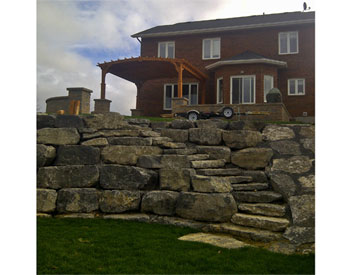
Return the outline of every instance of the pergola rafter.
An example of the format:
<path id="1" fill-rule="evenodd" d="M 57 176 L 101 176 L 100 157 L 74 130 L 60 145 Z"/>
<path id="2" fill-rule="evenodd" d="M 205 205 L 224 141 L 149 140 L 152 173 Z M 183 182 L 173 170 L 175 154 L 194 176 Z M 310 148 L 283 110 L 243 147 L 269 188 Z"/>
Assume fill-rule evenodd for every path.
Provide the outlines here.
<path id="1" fill-rule="evenodd" d="M 136 84 L 138 91 L 144 82 L 148 80 L 167 78 L 178 78 L 178 97 L 182 98 L 182 89 L 183 77 L 193 77 L 199 80 L 201 85 L 200 98 L 201 103 L 204 103 L 205 95 L 205 82 L 208 76 L 185 59 L 173 58 L 145 57 L 134 57 L 118 60 L 111 60 L 110 62 L 98 63 L 98 66 L 102 69 L 101 88 L 101 99 L 105 99 L 106 91 L 106 86 L 105 79 L 107 72 L 132 82 Z"/>

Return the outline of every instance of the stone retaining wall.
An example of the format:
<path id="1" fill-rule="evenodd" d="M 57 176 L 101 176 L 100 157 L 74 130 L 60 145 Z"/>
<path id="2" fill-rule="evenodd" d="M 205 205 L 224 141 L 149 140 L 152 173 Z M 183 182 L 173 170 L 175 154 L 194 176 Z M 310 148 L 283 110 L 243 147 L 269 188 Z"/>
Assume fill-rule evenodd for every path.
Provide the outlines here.
<path id="1" fill-rule="evenodd" d="M 95 217 L 137 220 L 194 227 L 206 231 L 221 232 L 248 239 L 261 241 L 284 240 L 296 246 L 314 242 L 315 215 L 314 210 L 315 199 L 314 190 L 315 183 L 314 170 L 314 125 L 266 125 L 261 122 L 214 120 L 205 120 L 194 123 L 187 120 L 175 120 L 171 122 L 153 122 L 143 119 L 131 119 L 127 121 L 117 113 L 80 116 L 62 115 L 37 115 L 37 211 L 40 216 L 75 217 Z"/>

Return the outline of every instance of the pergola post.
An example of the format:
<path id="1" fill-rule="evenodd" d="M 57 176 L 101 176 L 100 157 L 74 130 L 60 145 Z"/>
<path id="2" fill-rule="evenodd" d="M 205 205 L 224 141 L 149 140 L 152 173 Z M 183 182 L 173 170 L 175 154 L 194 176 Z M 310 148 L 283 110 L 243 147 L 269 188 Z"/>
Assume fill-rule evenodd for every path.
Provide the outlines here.
<path id="1" fill-rule="evenodd" d="M 106 86 L 105 79 L 107 72 L 107 70 L 103 69 L 102 68 L 102 72 L 101 87 L 101 95 L 100 99 L 105 99 L 106 90 Z"/>
<path id="2" fill-rule="evenodd" d="M 183 95 L 182 94 L 183 88 L 182 90 L 183 82 L 183 77 L 182 79 L 183 71 L 183 66 L 181 62 L 180 64 L 177 68 L 178 74 L 178 98 L 182 98 Z"/>

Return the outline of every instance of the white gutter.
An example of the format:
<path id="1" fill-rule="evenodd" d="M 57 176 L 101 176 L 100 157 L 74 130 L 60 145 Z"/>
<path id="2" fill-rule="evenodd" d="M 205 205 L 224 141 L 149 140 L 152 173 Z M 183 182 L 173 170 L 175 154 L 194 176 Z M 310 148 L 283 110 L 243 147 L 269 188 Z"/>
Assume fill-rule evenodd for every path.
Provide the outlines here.
<path id="1" fill-rule="evenodd" d="M 227 65 L 244 64 L 251 64 L 262 63 L 275 65 L 283 67 L 287 67 L 287 62 L 270 59 L 264 58 L 260 58 L 262 59 L 251 59 L 233 60 L 219 61 L 212 64 L 206 66 L 205 68 L 208 70 L 221 66 Z"/>
<path id="2" fill-rule="evenodd" d="M 258 24 L 253 24 L 237 26 L 232 26 L 215 28 L 201 29 L 190 30 L 180 31 L 165 32 L 146 34 L 142 34 L 138 35 L 136 34 L 130 36 L 134 38 L 137 37 L 150 37 L 169 36 L 178 35 L 193 34 L 204 33 L 215 32 L 226 31 L 237 30 L 250 29 L 257 28 L 270 27 L 285 26 L 299 24 L 315 23 L 315 19 L 306 19 L 302 20 L 287 21 L 281 22 L 268 23 Z"/>

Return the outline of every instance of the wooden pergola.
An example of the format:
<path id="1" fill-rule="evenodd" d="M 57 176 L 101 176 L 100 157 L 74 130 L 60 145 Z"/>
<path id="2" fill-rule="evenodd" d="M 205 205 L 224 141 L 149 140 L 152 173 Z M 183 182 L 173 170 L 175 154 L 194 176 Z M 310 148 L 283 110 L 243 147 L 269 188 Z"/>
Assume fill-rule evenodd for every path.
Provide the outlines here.
<path id="1" fill-rule="evenodd" d="M 101 63 L 98 64 L 102 71 L 101 90 L 101 99 L 105 99 L 106 91 L 106 86 L 105 79 L 107 72 L 132 82 L 137 86 L 137 94 L 139 94 L 139 90 L 145 81 L 164 78 L 178 78 L 178 97 L 181 98 L 183 97 L 182 91 L 183 77 L 195 78 L 200 81 L 200 103 L 205 104 L 205 82 L 208 77 L 207 75 L 198 69 L 185 59 L 171 58 L 145 57 L 137 57 L 135 58 L 129 58 Z"/>

